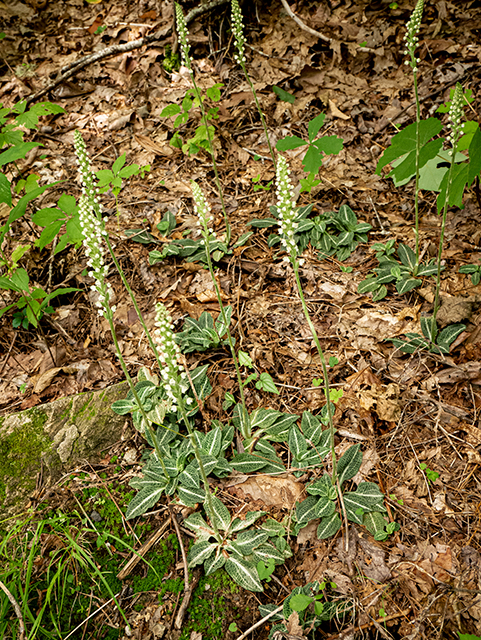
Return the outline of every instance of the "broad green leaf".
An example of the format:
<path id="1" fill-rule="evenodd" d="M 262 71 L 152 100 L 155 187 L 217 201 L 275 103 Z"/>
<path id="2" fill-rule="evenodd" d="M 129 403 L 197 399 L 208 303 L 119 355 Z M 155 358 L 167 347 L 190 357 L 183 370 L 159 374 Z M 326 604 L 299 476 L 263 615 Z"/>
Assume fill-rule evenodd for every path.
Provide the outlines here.
<path id="1" fill-rule="evenodd" d="M 114 174 L 118 174 L 119 172 L 125 164 L 126 160 L 126 154 L 124 153 L 115 160 L 112 166 L 112 171 Z"/>
<path id="2" fill-rule="evenodd" d="M 119 178 L 126 179 L 127 179 L 134 175 L 138 175 L 140 169 L 138 164 L 134 163 L 134 164 L 124 167 L 120 170 L 119 174 Z M 121 186 L 121 183 L 118 185 Z"/>
<path id="3" fill-rule="evenodd" d="M 269 517 L 265 522 L 261 524 L 261 528 L 268 533 L 269 537 L 280 536 L 285 535 L 285 527 L 279 522 Z"/>
<path id="4" fill-rule="evenodd" d="M 39 143 L 33 142 L 24 142 L 14 146 L 1 153 L 0 154 L 0 167 L 8 163 L 24 158 L 30 150 L 34 148 L 40 146 L 44 146 Z"/>
<path id="5" fill-rule="evenodd" d="M 308 133 L 309 141 L 312 143 L 316 137 L 321 127 L 323 126 L 326 115 L 327 114 L 321 113 L 310 121 L 308 127 Z"/>
<path id="6" fill-rule="evenodd" d="M 445 345 L 449 347 L 456 338 L 466 329 L 466 325 L 462 324 L 454 324 L 447 327 L 440 332 L 438 336 L 437 341 L 439 345 Z"/>
<path id="7" fill-rule="evenodd" d="M 296 515 L 298 523 L 301 527 L 305 526 L 311 520 L 316 518 L 316 508 L 318 497 L 310 495 L 305 500 L 301 502 L 296 504 Z"/>
<path id="8" fill-rule="evenodd" d="M 158 501 L 162 495 L 165 489 L 165 485 L 157 485 L 157 489 L 149 488 L 141 489 L 129 504 L 126 513 L 126 518 L 129 519 L 142 515 L 154 506 Z"/>
<path id="9" fill-rule="evenodd" d="M 324 496 L 319 496 L 317 501 L 316 508 L 316 517 L 321 518 L 325 517 L 329 517 L 335 512 L 336 508 L 336 502 Z"/>
<path id="10" fill-rule="evenodd" d="M 329 500 L 335 500 L 337 496 L 337 491 L 336 487 L 332 484 L 332 480 L 329 474 L 325 473 L 322 477 L 307 488 L 307 492 L 312 495 L 321 496 Z"/>
<path id="11" fill-rule="evenodd" d="M 273 91 L 282 101 L 287 102 L 291 104 L 294 104 L 295 100 L 295 96 L 294 96 L 281 88 L 275 85 L 272 88 Z"/>
<path id="12" fill-rule="evenodd" d="M 415 278 L 410 277 L 403 279 L 399 280 L 396 284 L 396 289 L 399 294 L 403 294 L 407 293 L 422 284 L 422 280 Z"/>
<path id="13" fill-rule="evenodd" d="M 11 277 L 11 282 L 14 286 L 16 291 L 22 291 L 29 292 L 29 277 L 27 272 L 24 268 L 20 268 L 15 271 Z"/>
<path id="14" fill-rule="evenodd" d="M 266 565 L 271 559 L 276 563 L 274 564 L 280 565 L 285 562 L 286 557 L 290 557 L 289 553 L 291 548 L 286 548 L 287 554 L 286 554 L 275 548 L 272 544 L 267 543 L 257 546 L 253 551 L 254 561 L 257 563 L 262 560 Z"/>
<path id="15" fill-rule="evenodd" d="M 343 140 L 337 136 L 333 135 L 334 136 L 325 136 L 321 138 L 314 142 L 314 146 L 320 151 L 326 154 L 338 154 L 343 148 Z"/>
<path id="16" fill-rule="evenodd" d="M 9 229 L 11 224 L 23 216 L 26 210 L 27 204 L 43 193 L 51 187 L 55 186 L 59 182 L 55 182 L 32 190 L 25 194 L 10 211 L 7 222 L 0 228 L 0 246 L 2 245 L 5 235 Z"/>
<path id="17" fill-rule="evenodd" d="M 279 394 L 280 393 L 273 380 L 269 373 L 264 372 L 260 374 L 259 379 L 256 383 L 256 388 L 271 393 Z"/>
<path id="18" fill-rule="evenodd" d="M 337 533 L 341 527 L 342 523 L 338 513 L 335 512 L 330 516 L 322 519 L 317 529 L 317 537 L 320 539 L 325 539 L 331 537 Z"/>
<path id="19" fill-rule="evenodd" d="M 255 456 L 249 453 L 243 453 L 235 455 L 230 462 L 230 463 L 234 470 L 243 473 L 252 473 L 261 469 L 266 465 L 266 461 L 257 456 Z"/>
<path id="20" fill-rule="evenodd" d="M 368 293 L 376 291 L 381 285 L 376 277 L 370 277 L 361 281 L 358 286 L 358 293 L 365 294 L 363 293 Z"/>
<path id="21" fill-rule="evenodd" d="M 172 117 L 180 113 L 181 109 L 179 105 L 175 104 L 171 104 L 164 108 L 161 113 L 159 117 Z"/>
<path id="22" fill-rule="evenodd" d="M 206 541 L 202 541 L 194 544 L 190 549 L 188 555 L 188 564 L 189 568 L 193 567 L 206 561 L 216 550 L 218 544 Z"/>
<path id="23" fill-rule="evenodd" d="M 306 441 L 309 441 L 309 444 L 315 446 L 318 444 L 322 434 L 322 423 L 318 418 L 308 411 L 304 411 L 302 415 L 301 425 L 301 429 Z"/>
<path id="24" fill-rule="evenodd" d="M 119 415 L 125 415 L 129 413 L 133 410 L 133 406 L 131 401 L 124 399 L 112 402 L 111 409 Z"/>
<path id="25" fill-rule="evenodd" d="M 246 514 L 245 519 L 235 518 L 232 522 L 232 524 L 229 530 L 233 533 L 246 529 L 254 524 L 258 518 L 262 517 L 266 513 L 263 511 L 251 511 Z"/>
<path id="26" fill-rule="evenodd" d="M 339 484 L 342 485 L 345 481 L 354 477 L 359 470 L 362 462 L 362 453 L 360 450 L 360 444 L 357 444 L 350 447 L 341 457 L 338 462 L 337 471 Z"/>
<path id="27" fill-rule="evenodd" d="M 467 181 L 468 187 L 472 184 L 475 178 L 480 175 L 481 169 L 481 132 L 478 126 L 475 132 L 471 141 L 469 148 L 469 155 L 470 159 L 469 163 Z"/>
<path id="28" fill-rule="evenodd" d="M 321 153 L 315 144 L 311 144 L 308 149 L 302 161 L 304 171 L 309 173 L 316 174 L 319 170 L 322 165 L 322 158 L 323 158 Z"/>
<path id="29" fill-rule="evenodd" d="M 295 424 L 290 427 L 289 431 L 288 444 L 293 456 L 297 459 L 301 458 L 302 454 L 306 452 L 308 447 L 307 442 L 305 438 L 302 434 L 298 427 Z"/>
<path id="30" fill-rule="evenodd" d="M 296 136 L 287 136 L 287 137 L 277 142 L 276 147 L 277 150 L 282 152 L 283 151 L 292 150 L 308 144 L 305 140 Z"/>
<path id="31" fill-rule="evenodd" d="M 388 175 L 388 177 L 392 177 L 396 185 L 404 184 L 412 178 L 415 174 L 415 152 L 414 150 L 403 158 L 396 162 L 393 162 L 393 169 Z M 428 142 L 421 148 L 419 156 L 419 164 L 420 172 L 428 162 L 436 158 L 442 149 L 442 139 L 436 139 Z"/>
<path id="32" fill-rule="evenodd" d="M 390 146 L 385 150 L 378 163 L 376 169 L 376 173 L 380 175 L 381 169 L 401 156 L 405 154 L 414 153 L 416 148 L 416 131 L 417 123 L 413 123 L 392 137 Z M 420 122 L 419 126 L 420 142 L 422 146 L 434 136 L 440 133 L 442 129 L 442 122 L 436 118 L 430 118 Z"/>
<path id="33" fill-rule="evenodd" d="M 226 559 L 222 552 L 220 548 L 216 548 L 216 553 L 204 561 L 204 565 L 205 575 L 207 576 L 221 568 L 225 565 Z"/>
<path id="34" fill-rule="evenodd" d="M 206 93 L 208 98 L 213 101 L 215 102 L 219 101 L 221 97 L 221 93 L 220 89 L 225 85 L 221 83 L 217 83 L 211 87 L 207 88 Z"/>
<path id="35" fill-rule="evenodd" d="M 7 178 L 4 174 L 0 174 L 0 203 L 5 203 L 10 207 L 12 206 L 11 189 L 11 184 Z"/>
<path id="36" fill-rule="evenodd" d="M 382 513 L 378 512 L 370 512 L 365 514 L 362 523 L 374 537 L 379 532 L 383 532 L 386 524 L 388 524 L 388 520 Z"/>
<path id="37" fill-rule="evenodd" d="M 218 528 L 224 531 L 227 531 L 231 522 L 231 517 L 228 509 L 218 497 L 212 495 L 211 499 L 211 503 L 216 521 L 216 524 Z"/>
<path id="38" fill-rule="evenodd" d="M 203 447 L 205 452 L 213 456 L 218 456 L 221 450 L 222 436 L 222 429 L 219 427 L 213 429 L 207 433 L 205 438 Z"/>
<path id="39" fill-rule="evenodd" d="M 289 602 L 289 604 L 292 610 L 298 612 L 302 612 L 313 602 L 314 598 L 305 594 L 299 593 L 292 596 Z"/>
<path id="40" fill-rule="evenodd" d="M 257 570 L 255 564 L 246 562 L 246 561 L 232 554 L 227 560 L 225 564 L 225 569 L 232 579 L 243 588 L 250 591 L 258 592 L 262 592 L 263 588 L 258 576 Z"/>
<path id="41" fill-rule="evenodd" d="M 412 248 L 405 244 L 399 244 L 397 251 L 399 257 L 402 263 L 412 271 L 416 266 L 416 255 Z"/>
<path id="42" fill-rule="evenodd" d="M 179 485 L 177 489 L 178 496 L 181 502 L 187 506 L 193 506 L 197 504 L 202 504 L 206 497 L 204 489 L 183 485 Z"/>
<path id="43" fill-rule="evenodd" d="M 39 238 L 35 240 L 34 244 L 41 250 L 51 243 L 58 234 L 60 230 L 64 223 L 63 219 L 46 226 L 42 231 Z"/>
<path id="44" fill-rule="evenodd" d="M 268 540 L 268 533 L 260 529 L 251 529 L 246 531 L 241 531 L 238 535 L 235 541 L 235 547 L 242 555 L 246 556 L 251 555 L 255 548 Z"/>

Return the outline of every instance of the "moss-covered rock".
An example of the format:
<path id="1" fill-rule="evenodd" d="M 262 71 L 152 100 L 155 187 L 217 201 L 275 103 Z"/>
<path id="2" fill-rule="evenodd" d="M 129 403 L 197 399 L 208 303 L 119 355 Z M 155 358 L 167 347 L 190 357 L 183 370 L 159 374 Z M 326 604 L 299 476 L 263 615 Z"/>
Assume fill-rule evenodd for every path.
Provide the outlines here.
<path id="1" fill-rule="evenodd" d="M 0 517 L 5 518 L 21 511 L 36 487 L 37 477 L 41 471 L 42 488 L 47 488 L 63 474 L 71 470 L 79 460 L 97 461 L 101 451 L 119 440 L 126 417 L 115 414 L 111 409 L 111 403 L 126 396 L 128 383 L 123 382 L 103 390 L 90 392 L 64 398 L 17 413 L 0 418 Z"/>

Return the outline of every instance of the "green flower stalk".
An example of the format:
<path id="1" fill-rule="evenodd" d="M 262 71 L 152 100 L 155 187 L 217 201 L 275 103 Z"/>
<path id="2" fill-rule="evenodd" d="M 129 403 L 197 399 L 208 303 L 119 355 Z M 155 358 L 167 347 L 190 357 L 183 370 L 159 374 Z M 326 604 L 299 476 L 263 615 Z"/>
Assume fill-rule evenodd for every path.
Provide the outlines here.
<path id="1" fill-rule="evenodd" d="M 216 240 L 216 236 L 212 225 L 213 221 L 211 210 L 202 190 L 198 184 L 192 181 L 191 185 L 194 201 L 194 209 L 198 217 L 198 224 L 202 237 L 202 242 L 205 246 L 207 263 L 218 301 L 223 322 L 226 329 L 226 333 L 237 376 L 242 407 L 241 423 L 242 427 L 242 435 L 247 438 L 250 434 L 248 424 L 248 415 L 246 406 L 241 373 L 238 360 L 229 326 L 229 320 L 226 313 L 217 279 L 216 279 L 210 254 L 210 249 L 209 245 L 211 240 Z"/>
<path id="2" fill-rule="evenodd" d="M 418 0 L 415 8 L 407 25 L 407 31 L 404 40 L 406 45 L 405 54 L 411 58 L 404 63 L 412 68 L 416 108 L 416 142 L 415 165 L 415 243 L 416 266 L 419 264 L 419 166 L 419 159 L 421 147 L 420 132 L 420 125 L 421 117 L 417 78 L 418 66 L 420 59 L 415 57 L 415 53 L 419 42 L 418 34 L 420 29 L 424 5 L 424 0 Z"/>
<path id="3" fill-rule="evenodd" d="M 448 152 L 451 159 L 450 165 L 448 170 L 446 190 L 442 219 L 440 237 L 437 260 L 437 268 L 436 287 L 433 311 L 431 331 L 431 340 L 434 342 L 437 333 L 436 320 L 437 313 L 439 309 L 441 262 L 447 214 L 447 210 L 449 205 L 449 199 L 453 176 L 453 171 L 457 146 L 459 139 L 463 133 L 463 125 L 461 121 L 463 114 L 464 96 L 463 89 L 460 83 L 457 82 L 448 115 L 450 121 L 448 125 L 450 132 L 447 139 L 451 146 Z"/>
<path id="4" fill-rule="evenodd" d="M 235 46 L 238 52 L 234 54 L 235 60 L 241 67 L 252 92 L 261 120 L 269 150 L 275 169 L 276 167 L 276 158 L 269 139 L 266 121 L 258 100 L 257 94 L 246 68 L 245 45 L 244 28 L 241 11 L 238 0 L 232 0 L 231 7 L 231 13 L 232 31 L 235 41 Z"/>
<path id="5" fill-rule="evenodd" d="M 216 187 L 220 198 L 226 229 L 226 245 L 230 243 L 231 230 L 225 206 L 222 187 L 221 185 L 214 152 L 213 142 L 201 93 L 196 83 L 189 52 L 188 35 L 188 31 L 182 9 L 178 3 L 174 3 L 175 7 L 177 30 L 178 37 L 181 50 L 182 62 L 189 72 L 193 86 L 194 92 L 201 111 L 202 119 L 208 142 L 214 171 Z"/>
<path id="6" fill-rule="evenodd" d="M 79 204 L 79 216 L 80 224 L 84 238 L 83 242 L 88 260 L 89 276 L 94 278 L 95 282 L 90 288 L 98 294 L 96 304 L 99 315 L 105 316 L 108 321 L 114 345 L 122 370 L 134 397 L 155 448 L 157 457 L 165 472 L 165 468 L 151 422 L 148 418 L 128 370 L 120 349 L 113 321 L 114 306 L 110 307 L 109 303 L 113 293 L 111 285 L 106 281 L 108 269 L 104 262 L 104 244 L 108 247 L 124 283 L 126 279 L 114 255 L 108 239 L 108 235 L 105 229 L 105 222 L 101 217 L 101 206 L 91 169 L 90 162 L 84 141 L 80 133 L 75 130 L 74 137 L 74 142 L 82 183 L 82 194 Z M 155 354 L 160 364 L 159 355 L 144 322 L 143 325 Z M 142 318 L 131 289 L 127 286 L 139 315 Z"/>
<path id="7" fill-rule="evenodd" d="M 291 263 L 294 273 L 297 287 L 303 311 L 307 322 L 310 329 L 320 357 L 324 381 L 324 391 L 326 399 L 328 420 L 330 433 L 330 441 L 332 461 L 332 481 L 334 485 L 337 480 L 337 462 L 335 450 L 333 414 L 328 376 L 328 371 L 325 357 L 315 328 L 310 316 L 299 275 L 299 268 L 305 261 L 299 257 L 299 252 L 295 237 L 297 227 L 293 188 L 289 176 L 290 172 L 287 161 L 284 156 L 279 156 L 277 164 L 276 180 L 277 184 L 277 207 L 279 215 L 279 230 L 282 244 L 287 253 L 285 260 Z"/>
<path id="8" fill-rule="evenodd" d="M 189 387 L 188 377 L 183 366 L 180 361 L 181 357 L 180 350 L 176 342 L 171 318 L 168 313 L 166 307 L 159 302 L 156 306 L 156 318 L 154 335 L 159 349 L 160 358 L 163 364 L 161 371 L 161 376 L 163 380 L 163 387 L 172 403 L 170 410 L 173 411 L 179 409 L 188 432 L 189 436 L 204 484 L 206 495 L 205 505 L 213 528 L 220 540 L 207 477 L 200 452 L 197 445 L 187 413 L 186 404 L 191 404 L 193 400 L 184 396 Z"/>

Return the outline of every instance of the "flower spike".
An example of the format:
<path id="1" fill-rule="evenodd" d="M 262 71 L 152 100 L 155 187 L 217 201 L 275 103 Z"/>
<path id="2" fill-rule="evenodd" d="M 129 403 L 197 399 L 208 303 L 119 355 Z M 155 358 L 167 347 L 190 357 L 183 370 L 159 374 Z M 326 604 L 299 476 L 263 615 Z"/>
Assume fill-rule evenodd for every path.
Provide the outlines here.
<path id="1" fill-rule="evenodd" d="M 293 200 L 293 190 L 289 176 L 290 172 L 286 158 L 280 155 L 277 164 L 277 205 L 279 216 L 279 222 L 281 242 L 288 255 L 287 260 L 292 262 L 297 259 L 298 249 L 295 239 L 295 233 L 298 226 Z"/>

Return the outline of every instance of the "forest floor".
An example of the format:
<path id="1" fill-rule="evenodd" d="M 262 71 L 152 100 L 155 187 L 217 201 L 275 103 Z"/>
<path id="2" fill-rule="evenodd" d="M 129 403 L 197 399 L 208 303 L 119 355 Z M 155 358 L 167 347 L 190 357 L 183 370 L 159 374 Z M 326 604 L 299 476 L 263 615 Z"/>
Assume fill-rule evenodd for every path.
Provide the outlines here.
<path id="1" fill-rule="evenodd" d="M 198 568 L 194 577 L 211 599 L 198 617 L 188 609 L 183 638 L 235 638 L 259 619 L 258 604 L 281 604 L 293 588 L 314 580 L 334 582 L 333 598 L 353 603 L 355 614 L 323 623 L 316 631 L 317 638 L 458 638 L 458 632 L 481 635 L 481 454 L 481 333 L 479 328 L 481 288 L 458 268 L 480 262 L 481 213 L 475 189 L 466 191 L 462 208 L 449 209 L 443 251 L 441 327 L 462 322 L 465 326 L 446 355 L 420 350 L 405 355 L 389 339 L 420 332 L 420 318 L 432 311 L 435 278 L 423 276 L 421 286 L 401 296 L 392 282 L 382 300 L 358 292 L 358 286 L 378 264 L 374 243 L 414 246 L 414 182 L 396 188 L 390 178 L 376 174 L 376 164 L 395 132 L 415 119 L 412 73 L 403 63 L 403 37 L 413 4 L 343 0 L 301 1 L 290 7 L 303 22 L 326 38 L 307 32 L 288 15 L 280 1 L 243 3 L 248 66 L 266 118 L 271 144 L 294 134 L 306 140 L 310 120 L 324 112 L 327 120 L 320 133 L 343 139 L 341 152 L 325 156 L 318 185 L 309 193 L 296 191 L 298 205 L 313 204 L 311 219 L 347 204 L 360 222 L 371 224 L 367 242 L 359 242 L 346 258 L 336 253 L 321 260 L 314 241 L 306 243 L 301 277 L 308 306 L 326 356 L 338 360 L 330 369 L 331 387 L 343 391 L 335 412 L 337 454 L 360 442 L 363 450 L 362 478 L 377 483 L 385 496 L 390 519 L 401 527 L 384 541 L 376 541 L 364 528 L 349 524 L 349 552 L 344 551 L 344 528 L 335 540 L 317 540 L 315 522 L 290 541 L 293 553 L 260 595 L 237 589 L 224 574 L 208 587 Z M 172 1 L 137 0 L 123 3 L 13 1 L 0 4 L 2 19 L 0 102 L 8 108 L 23 99 L 48 100 L 65 108 L 65 113 L 46 116 L 28 138 L 40 143 L 11 171 L 38 175 L 41 184 L 60 181 L 29 205 L 26 215 L 13 224 L 1 250 L 9 254 L 19 245 L 31 245 L 20 261 L 33 282 L 50 292 L 59 286 L 79 289 L 54 301 L 55 313 L 41 321 L 42 332 L 14 324 L 13 310 L 2 316 L 0 404 L 3 413 L 22 410 L 63 396 L 105 387 L 123 379 L 106 321 L 98 317 L 89 297 L 83 248 L 70 245 L 54 256 L 54 243 L 40 251 L 33 244 L 43 230 L 30 220 L 36 210 L 56 207 L 60 194 L 79 196 L 80 189 L 73 143 L 75 129 L 82 133 L 95 170 L 109 169 L 119 156 L 151 170 L 125 180 L 117 202 L 111 190 L 101 196 L 111 241 L 148 324 L 153 325 L 155 301 L 163 301 L 180 331 L 186 316 L 198 319 L 205 310 L 217 318 L 220 309 L 205 265 L 175 256 L 159 257 L 167 245 L 197 232 L 189 181 L 198 181 L 212 206 L 218 236 L 226 231 L 208 152 L 190 154 L 172 146 L 173 118 L 160 117 L 165 107 L 182 102 L 191 86 L 188 75 L 175 69 Z M 303 315 L 293 273 L 269 235 L 277 230 L 248 223 L 272 216 L 268 208 L 275 203 L 275 174 L 259 115 L 244 75 L 234 60 L 229 4 L 221 3 L 188 23 L 196 79 L 202 90 L 222 82 L 213 142 L 232 234 L 231 250 L 215 263 L 225 303 L 231 305 L 236 347 L 249 354 L 255 374 L 269 373 L 278 391 L 270 394 L 252 382 L 245 388 L 248 411 L 263 407 L 300 415 L 306 410 L 318 415 L 325 402 L 320 361 Z M 427 3 L 420 32 L 419 92 L 422 118 L 433 116 L 458 81 L 474 95 L 465 117 L 478 122 L 481 17 L 478 1 Z M 125 512 L 125 487 L 138 470 L 145 441 L 137 434 L 115 446 L 98 466 L 75 470 L 75 480 L 40 508 L 74 514 L 77 493 L 109 523 L 99 492 L 107 482 Z M 306 480 L 289 475 L 277 485 L 218 481 L 218 495 L 233 508 L 263 509 L 278 521 L 290 514 Z M 116 297 L 115 325 L 130 373 L 155 364 L 135 311 L 113 268 L 110 278 Z M 142 594 L 140 612 L 127 599 L 122 602 L 136 639 L 158 638 L 162 624 L 168 637 L 179 602 L 179 593 L 155 588 Z M 236 373 L 227 347 L 187 354 L 190 368 L 206 363 L 214 390 L 204 404 L 203 419 L 226 421 L 225 393 L 236 393 Z M 424 190 L 420 198 L 420 249 L 424 260 L 436 257 L 440 231 L 435 192 Z M 88 54 L 157 33 L 159 38 L 141 47 L 92 62 L 36 99 L 63 68 Z M 89 622 L 76 637 L 105 638 L 122 622 L 111 604 Z M 129 524 L 176 534 L 163 496 L 156 511 Z M 301 164 L 307 147 L 287 151 L 294 188 L 305 175 Z M 201 117 L 195 107 L 179 130 L 183 143 L 194 137 Z M 175 536 L 170 537 L 171 562 L 169 580 L 184 576 Z M 249 637 L 267 638 L 271 624 L 266 622 Z M 167 212 L 175 216 L 176 228 L 166 226 Z M 291 637 L 304 637 L 300 627 L 291 627 Z M 253 232 L 246 241 L 232 248 L 248 230 Z M 183 2 L 185 15 L 197 5 Z M 237 632 L 227 630 L 236 621 Z"/>

